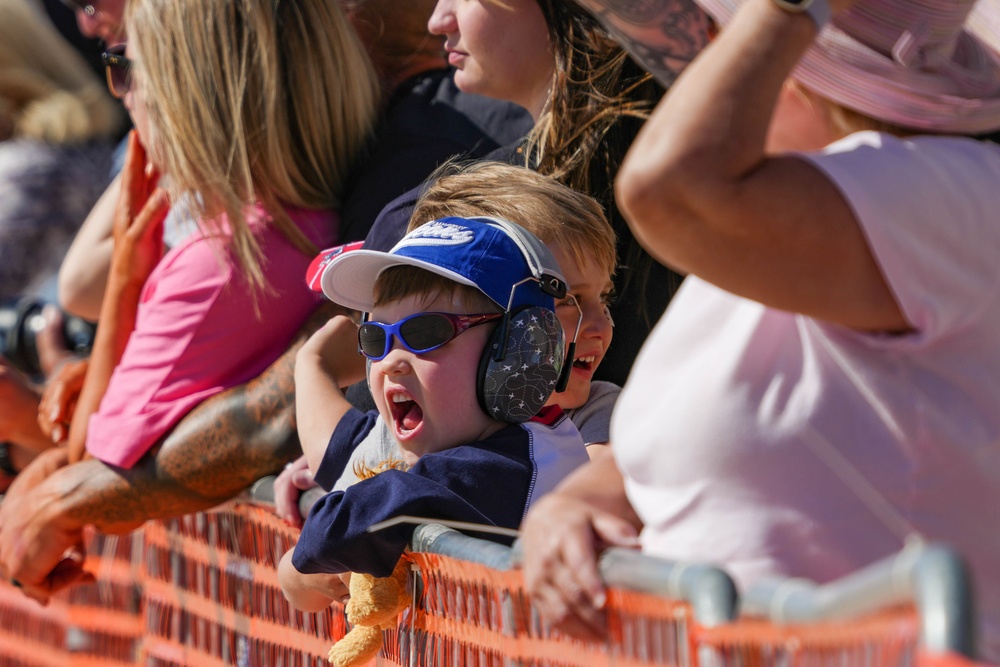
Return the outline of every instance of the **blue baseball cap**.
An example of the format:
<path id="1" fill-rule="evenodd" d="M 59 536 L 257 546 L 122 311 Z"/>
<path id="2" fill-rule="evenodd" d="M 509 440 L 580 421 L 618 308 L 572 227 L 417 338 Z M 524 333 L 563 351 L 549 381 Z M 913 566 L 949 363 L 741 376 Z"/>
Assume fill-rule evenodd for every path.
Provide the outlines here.
<path id="1" fill-rule="evenodd" d="M 554 309 L 554 300 L 565 295 L 566 282 L 553 255 L 539 239 L 515 223 L 495 218 L 465 218 L 449 217 L 427 223 L 409 233 L 388 252 L 362 249 L 355 243 L 326 250 L 314 260 L 307 274 L 307 281 L 312 289 L 323 292 L 332 301 L 357 310 L 370 311 L 374 308 L 374 285 L 379 275 L 389 267 L 403 265 L 417 267 L 479 290 L 504 310 L 532 306 Z"/>

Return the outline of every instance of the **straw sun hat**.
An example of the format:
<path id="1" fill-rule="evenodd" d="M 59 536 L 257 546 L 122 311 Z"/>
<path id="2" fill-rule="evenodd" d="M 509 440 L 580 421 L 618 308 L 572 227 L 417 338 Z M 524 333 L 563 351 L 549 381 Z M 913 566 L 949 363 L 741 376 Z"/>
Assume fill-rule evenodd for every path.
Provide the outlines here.
<path id="1" fill-rule="evenodd" d="M 849 10 L 838 15 L 822 31 L 792 74 L 796 80 L 822 97 L 871 117 L 899 126 L 945 133 L 976 134 L 1000 130 L 1000 36 L 992 33 L 1000 28 L 1000 0 L 901 0 L 861 0 Z M 728 24 L 741 0 L 696 0 L 721 26 Z"/>

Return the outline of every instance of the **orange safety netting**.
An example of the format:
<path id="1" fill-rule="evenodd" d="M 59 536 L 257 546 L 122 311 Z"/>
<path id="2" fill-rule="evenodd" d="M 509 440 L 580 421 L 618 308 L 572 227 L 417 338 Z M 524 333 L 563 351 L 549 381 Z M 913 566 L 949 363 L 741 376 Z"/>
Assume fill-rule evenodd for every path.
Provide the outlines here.
<path id="1" fill-rule="evenodd" d="M 280 666 L 325 665 L 328 648 L 348 630 L 343 607 L 337 604 L 321 614 L 299 613 L 287 604 L 277 584 L 277 565 L 283 553 L 294 544 L 298 532 L 280 521 L 269 509 L 237 503 L 223 510 L 152 523 L 128 537 L 90 536 L 87 567 L 99 581 L 58 595 L 48 607 L 41 607 L 5 583 L 0 583 L 0 666 L 51 667 L 142 664 L 150 667 L 239 665 Z M 918 620 L 912 608 L 889 609 L 875 616 L 848 621 L 786 626 L 750 619 L 711 628 L 698 625 L 688 604 L 648 594 L 611 589 L 607 605 L 609 639 L 589 644 L 553 632 L 542 625 L 525 595 L 520 571 L 501 571 L 435 554 L 413 553 L 418 595 L 387 638 L 377 665 L 501 667 L 507 665 L 569 667 L 644 667 L 648 665 L 831 666 L 916 665 L 920 667 L 974 667 L 958 656 L 923 656 L 918 653 Z"/>
<path id="2" fill-rule="evenodd" d="M 277 565 L 284 552 L 294 544 L 298 532 L 283 523 L 271 511 L 241 504 L 232 511 L 202 513 L 148 525 L 145 530 L 147 572 L 144 582 L 144 599 L 147 607 L 143 653 L 153 665 L 293 665 L 324 664 L 330 644 L 345 632 L 344 613 L 338 605 L 320 614 L 303 613 L 289 607 L 277 584 Z"/>
<path id="3" fill-rule="evenodd" d="M 778 625 L 762 620 L 742 619 L 732 624 L 696 630 L 696 641 L 702 646 L 709 647 L 725 664 L 739 664 L 748 667 L 779 665 L 784 667 L 858 665 L 917 665 L 918 619 L 913 607 L 900 607 L 867 617 L 842 622 Z"/>

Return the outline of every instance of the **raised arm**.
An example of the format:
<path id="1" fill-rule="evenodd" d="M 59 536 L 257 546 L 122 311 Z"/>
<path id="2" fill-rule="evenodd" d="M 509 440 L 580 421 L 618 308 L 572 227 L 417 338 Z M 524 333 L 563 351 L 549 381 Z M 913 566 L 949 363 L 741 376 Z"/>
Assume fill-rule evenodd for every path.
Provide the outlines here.
<path id="1" fill-rule="evenodd" d="M 123 172 L 121 192 L 114 223 L 114 245 L 108 277 L 107 290 L 101 306 L 101 313 L 90 362 L 78 403 L 71 422 L 68 443 L 70 460 L 79 460 L 84 453 L 88 419 L 98 408 L 135 326 L 141 291 L 146 281 L 163 254 L 162 223 L 169 209 L 166 192 L 157 188 L 158 177 L 147 162 L 145 149 L 140 142 L 137 133 L 133 131 L 129 138 L 128 154 Z"/>
<path id="2" fill-rule="evenodd" d="M 616 183 L 620 203 L 638 239 L 657 259 L 679 271 L 698 276 L 726 290 L 778 309 L 799 313 L 861 330 L 903 330 L 909 327 L 885 283 L 852 210 L 835 185 L 807 160 L 782 153 L 792 150 L 816 151 L 837 137 L 820 108 L 804 102 L 785 81 L 818 32 L 808 15 L 789 13 L 770 0 L 746 0 L 733 19 L 676 82 L 633 145 Z M 851 0 L 831 2 L 835 9 L 851 4 Z"/>
<path id="3" fill-rule="evenodd" d="M 691 0 L 576 0 L 580 5 L 592 13 L 639 64 L 656 77 L 664 87 L 669 88 L 680 73 L 707 44 L 712 30 L 711 19 Z"/>
<path id="4" fill-rule="evenodd" d="M 295 384 L 299 391 L 296 400 L 296 414 L 299 438 L 310 470 L 314 475 L 323 459 L 328 443 L 339 421 L 351 407 L 344 394 L 345 388 L 364 379 L 366 364 L 357 349 L 358 326 L 348 317 L 340 316 L 330 320 L 306 342 L 297 356 L 295 371 Z"/>
<path id="5" fill-rule="evenodd" d="M 107 281 L 113 246 L 113 221 L 121 189 L 122 174 L 119 174 L 110 184 L 91 211 L 77 233 L 60 266 L 58 277 L 59 304 L 68 312 L 91 321 L 98 319 Z"/>

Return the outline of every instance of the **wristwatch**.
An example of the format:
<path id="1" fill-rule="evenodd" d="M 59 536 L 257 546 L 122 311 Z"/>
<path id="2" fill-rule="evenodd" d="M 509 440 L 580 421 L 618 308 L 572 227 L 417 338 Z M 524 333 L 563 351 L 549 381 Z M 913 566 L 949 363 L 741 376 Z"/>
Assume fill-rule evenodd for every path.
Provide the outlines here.
<path id="1" fill-rule="evenodd" d="M 831 11 L 827 0 L 772 0 L 773 3 L 783 10 L 792 13 L 805 13 L 813 20 L 816 25 L 817 29 L 821 29 L 830 19 Z"/>
<path id="2" fill-rule="evenodd" d="M 5 442 L 0 442 L 0 472 L 10 477 L 14 477 L 17 476 L 18 472 L 14 467 L 10 456 L 9 447 L 9 443 Z"/>

